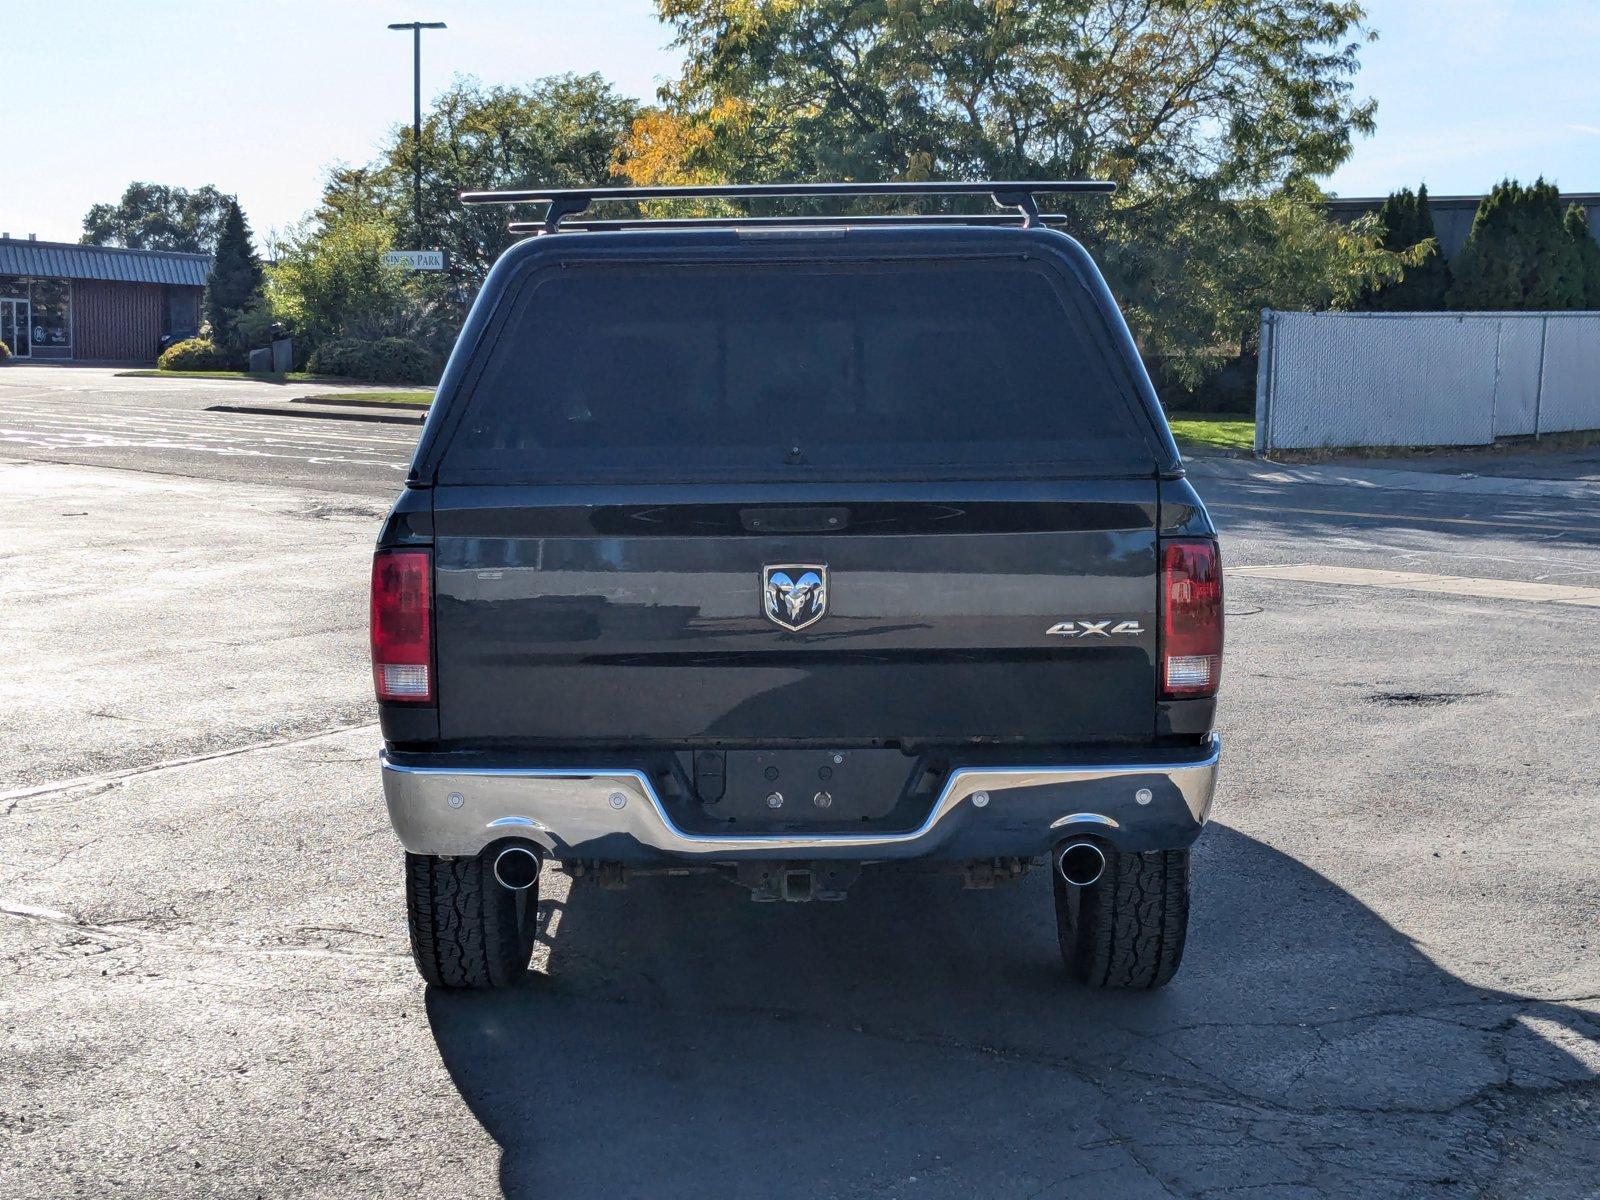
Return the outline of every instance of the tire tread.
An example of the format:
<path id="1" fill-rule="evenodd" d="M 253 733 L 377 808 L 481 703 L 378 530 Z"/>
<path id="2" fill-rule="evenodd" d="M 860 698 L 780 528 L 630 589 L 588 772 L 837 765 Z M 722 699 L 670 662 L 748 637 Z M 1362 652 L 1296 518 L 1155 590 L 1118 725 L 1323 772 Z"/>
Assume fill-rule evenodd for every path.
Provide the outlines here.
<path id="1" fill-rule="evenodd" d="M 1074 891 L 1057 876 L 1054 882 L 1060 946 L 1064 964 L 1074 978 L 1094 988 L 1155 989 L 1171 981 L 1181 962 L 1187 932 L 1189 901 L 1189 852 L 1185 850 L 1128 853 L 1106 848 L 1106 868 L 1097 884 Z"/>
<path id="2" fill-rule="evenodd" d="M 406 889 L 410 940 L 417 969 L 428 984 L 455 989 L 484 989 L 510 985 L 525 973 L 532 951 L 532 911 L 536 906 L 536 894 L 528 897 L 526 918 L 519 922 L 517 896 L 496 884 L 484 858 L 450 858 L 406 854 Z"/>

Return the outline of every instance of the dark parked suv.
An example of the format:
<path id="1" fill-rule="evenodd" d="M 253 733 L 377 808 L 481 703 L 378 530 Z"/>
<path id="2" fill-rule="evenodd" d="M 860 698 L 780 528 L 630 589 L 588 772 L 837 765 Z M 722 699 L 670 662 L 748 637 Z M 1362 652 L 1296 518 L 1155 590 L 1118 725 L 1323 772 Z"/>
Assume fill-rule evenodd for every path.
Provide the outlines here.
<path id="1" fill-rule="evenodd" d="M 1209 814 L 1220 747 L 1212 728 L 1222 649 L 1222 586 L 1217 544 L 1120 313 L 1088 253 L 1039 217 L 1032 193 L 1105 189 L 1100 184 L 991 183 L 914 189 L 989 194 L 1021 217 L 570 221 L 609 190 L 468 195 L 468 201 L 548 200 L 547 233 L 515 244 L 492 269 L 448 364 L 407 481 L 381 533 L 372 576 L 372 651 L 383 733 L 382 777 L 392 823 L 407 852 L 407 895 L 415 960 L 428 982 L 457 988 L 511 984 L 529 964 L 542 870 L 620 885 L 636 870 L 666 867 L 718 871 L 758 900 L 841 899 L 860 871 L 939 864 L 977 888 L 1012 879 L 1043 861 L 1052 874 L 1062 957 L 1071 976 L 1095 986 L 1159 987 L 1178 969 L 1188 920 L 1189 849 Z M 835 194 L 913 190 L 912 185 L 660 190 L 643 194 Z"/>

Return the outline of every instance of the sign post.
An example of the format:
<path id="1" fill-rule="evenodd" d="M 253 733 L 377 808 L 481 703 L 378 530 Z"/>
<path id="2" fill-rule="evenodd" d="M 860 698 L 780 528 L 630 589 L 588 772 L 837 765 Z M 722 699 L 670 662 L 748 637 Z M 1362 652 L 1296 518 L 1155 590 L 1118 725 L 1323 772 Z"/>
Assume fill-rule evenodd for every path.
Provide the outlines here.
<path id="1" fill-rule="evenodd" d="M 384 253 L 383 261 L 386 266 L 398 266 L 420 271 L 442 271 L 445 267 L 445 256 L 443 250 L 396 250 Z"/>

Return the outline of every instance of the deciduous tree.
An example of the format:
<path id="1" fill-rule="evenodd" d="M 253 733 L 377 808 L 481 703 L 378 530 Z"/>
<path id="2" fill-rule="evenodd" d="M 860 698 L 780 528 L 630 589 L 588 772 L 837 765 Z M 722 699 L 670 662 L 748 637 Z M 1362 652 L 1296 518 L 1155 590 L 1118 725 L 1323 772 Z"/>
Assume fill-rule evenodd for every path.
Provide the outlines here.
<path id="1" fill-rule="evenodd" d="M 1316 244 L 1340 247 L 1334 258 L 1359 277 L 1384 270 L 1385 251 L 1363 232 L 1332 229 L 1303 181 L 1330 172 L 1348 156 L 1352 137 L 1373 128 L 1374 105 L 1352 96 L 1364 15 L 1360 4 L 1339 0 L 783 0 L 656 0 L 686 59 L 683 76 L 663 90 L 663 111 L 640 117 L 621 163 L 635 182 L 716 179 L 1112 178 L 1122 188 L 1114 201 L 1071 201 L 1074 230 L 1100 254 L 1148 352 L 1180 359 L 1248 340 L 1257 322 L 1241 313 L 1240 299 L 1277 296 L 1266 270 L 1291 269 L 1283 294 L 1302 294 L 1296 265 L 1253 238 L 1279 236 L 1291 211 L 1296 231 L 1320 221 Z M 1344 276 L 1313 291 L 1342 292 Z"/>
<path id="2" fill-rule="evenodd" d="M 680 110 L 715 121 L 720 101 L 742 102 L 762 143 L 799 159 L 781 166 L 858 179 L 897 177 L 922 169 L 936 177 L 1109 176 L 1127 185 L 1202 188 L 1213 195 L 1329 171 L 1347 156 L 1351 132 L 1371 129 L 1374 105 L 1350 99 L 1363 9 L 1339 0 L 960 0 L 793 0 L 765 5 L 736 0 L 658 0 L 658 11 L 675 29 L 687 66 L 670 93 Z"/>
<path id="3" fill-rule="evenodd" d="M 94 204 L 84 218 L 83 244 L 155 250 L 212 253 L 220 237 L 230 198 L 210 184 L 194 190 L 145 182 L 130 183 L 117 204 Z"/>
<path id="4" fill-rule="evenodd" d="M 376 161 L 363 167 L 340 167 L 330 174 L 315 221 L 330 228 L 346 215 L 362 222 L 381 221 L 393 231 L 396 246 L 445 250 L 447 273 L 418 283 L 460 313 L 495 260 L 515 239 L 507 227 L 513 217 L 534 214 L 501 206 L 469 208 L 459 203 L 458 192 L 535 185 L 576 185 L 623 181 L 614 171 L 618 149 L 639 109 L 636 101 L 620 96 L 599 74 L 547 77 L 522 87 L 487 86 L 471 78 L 458 78 L 425 113 L 420 142 L 413 146 L 410 126 L 397 130 Z M 416 229 L 412 200 L 412 154 L 422 155 L 424 230 Z"/>

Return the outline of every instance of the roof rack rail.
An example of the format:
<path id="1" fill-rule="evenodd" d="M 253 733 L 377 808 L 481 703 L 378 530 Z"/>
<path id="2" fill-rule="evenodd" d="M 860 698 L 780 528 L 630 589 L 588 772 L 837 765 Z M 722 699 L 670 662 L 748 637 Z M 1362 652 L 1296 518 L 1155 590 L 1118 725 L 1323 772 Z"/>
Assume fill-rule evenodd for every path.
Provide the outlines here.
<path id="1" fill-rule="evenodd" d="M 560 227 L 568 231 L 596 232 L 641 229 L 785 227 L 888 225 L 947 225 L 1016 226 L 1028 223 L 1028 217 L 1021 213 L 976 214 L 831 215 L 668 218 L 581 219 L 567 222 Z M 540 234 L 548 231 L 544 221 L 513 221 L 508 226 L 510 232 L 520 234 Z M 1069 219 L 1065 212 L 1038 213 L 1033 224 L 1049 226 L 1065 225 Z"/>
<path id="2" fill-rule="evenodd" d="M 1035 194 L 1110 194 L 1117 185 L 1108 181 L 1062 180 L 1014 180 L 965 182 L 948 181 L 860 183 L 826 182 L 817 183 L 567 188 L 538 188 L 498 191 L 464 191 L 459 196 L 464 204 L 548 203 L 541 231 L 555 233 L 564 218 L 582 213 L 594 202 L 700 198 L 736 199 L 844 197 L 848 196 L 989 195 L 999 207 L 1017 209 L 1027 227 L 1040 220 Z"/>

